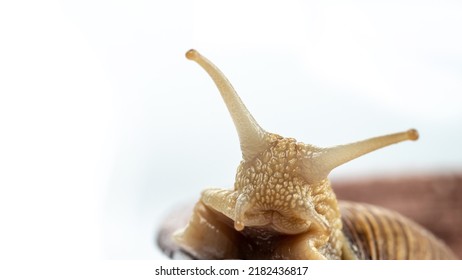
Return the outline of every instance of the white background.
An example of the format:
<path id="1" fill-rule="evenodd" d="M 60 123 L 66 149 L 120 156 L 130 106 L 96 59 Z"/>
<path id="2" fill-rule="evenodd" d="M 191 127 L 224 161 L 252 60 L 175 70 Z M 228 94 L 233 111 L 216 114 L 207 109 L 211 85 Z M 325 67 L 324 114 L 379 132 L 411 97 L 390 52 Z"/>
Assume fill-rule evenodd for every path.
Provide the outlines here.
<path id="1" fill-rule="evenodd" d="M 320 146 L 330 146 L 415 127 L 422 134 L 419 141 L 390 147 L 340 167 L 331 174 L 332 178 L 440 170 L 460 170 L 462 163 L 462 33 L 462 1 L 198 1 L 83 1 L 2 1 L 0 7 L 0 257 L 10 260 L 41 260 L 159 259 L 163 257 L 154 244 L 154 236 L 159 222 L 174 205 L 197 197 L 206 186 L 230 187 L 240 158 L 238 139 L 226 109 L 210 78 L 196 64 L 185 59 L 184 52 L 195 47 L 223 70 L 261 126 L 267 130 Z"/>

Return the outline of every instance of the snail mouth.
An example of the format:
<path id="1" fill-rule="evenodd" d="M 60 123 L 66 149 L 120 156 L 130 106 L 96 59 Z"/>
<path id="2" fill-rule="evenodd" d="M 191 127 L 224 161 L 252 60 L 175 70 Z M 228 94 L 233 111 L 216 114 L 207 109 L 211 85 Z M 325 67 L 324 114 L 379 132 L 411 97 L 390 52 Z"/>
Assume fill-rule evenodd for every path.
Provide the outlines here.
<path id="1" fill-rule="evenodd" d="M 312 224 L 312 222 L 301 219 L 297 217 L 293 217 L 287 216 L 282 214 L 277 211 L 273 211 L 272 220 L 271 226 L 277 231 L 284 234 L 298 234 L 309 231 Z"/>
<path id="2" fill-rule="evenodd" d="M 246 214 L 245 227 L 257 227 L 262 230 L 265 229 L 271 232 L 274 232 L 280 234 L 287 234 L 289 235 L 298 234 L 309 231 L 312 224 L 312 222 L 304 220 L 300 218 L 287 216 L 276 210 L 264 210 L 257 213 L 251 214 Z"/>

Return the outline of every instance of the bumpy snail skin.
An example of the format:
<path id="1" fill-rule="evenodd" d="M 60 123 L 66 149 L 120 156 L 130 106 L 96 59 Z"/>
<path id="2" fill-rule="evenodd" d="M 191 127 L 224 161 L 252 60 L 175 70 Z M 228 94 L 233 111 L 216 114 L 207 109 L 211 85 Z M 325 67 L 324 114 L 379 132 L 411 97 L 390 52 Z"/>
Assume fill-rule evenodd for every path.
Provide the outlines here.
<path id="1" fill-rule="evenodd" d="M 223 74 L 209 61 L 193 49 L 186 53 L 187 58 L 196 62 L 205 69 L 217 86 L 234 122 L 239 137 L 243 160 L 238 167 L 233 190 L 211 189 L 204 190 L 200 200 L 196 205 L 187 227 L 173 236 L 182 249 L 197 258 L 206 259 L 240 258 L 251 259 L 349 259 L 358 257 L 355 247 L 351 245 L 351 236 L 345 237 L 342 226 L 341 212 L 335 195 L 327 178 L 331 170 L 344 163 L 380 148 L 406 140 L 416 140 L 418 136 L 417 131 L 412 129 L 407 131 L 373 138 L 355 143 L 327 148 L 321 148 L 299 142 L 292 138 L 286 138 L 263 130 L 257 123 Z"/>

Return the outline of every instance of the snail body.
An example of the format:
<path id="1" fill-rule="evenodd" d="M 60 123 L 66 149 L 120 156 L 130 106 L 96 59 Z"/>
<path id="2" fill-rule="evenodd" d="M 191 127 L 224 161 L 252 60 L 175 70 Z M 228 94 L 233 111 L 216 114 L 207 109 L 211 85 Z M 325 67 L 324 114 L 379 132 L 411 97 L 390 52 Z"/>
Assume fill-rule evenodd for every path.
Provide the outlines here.
<path id="1" fill-rule="evenodd" d="M 326 148 L 321 148 L 268 132 L 261 128 L 247 109 L 226 78 L 215 65 L 193 49 L 186 53 L 187 58 L 196 62 L 211 76 L 218 88 L 232 118 L 239 137 L 242 154 L 242 160 L 237 169 L 234 188 L 230 190 L 214 188 L 204 190 L 195 206 L 187 226 L 174 234 L 173 238 L 179 248 L 194 258 L 201 259 L 446 259 L 455 257 L 443 243 L 426 230 L 397 213 L 370 205 L 338 201 L 327 177 L 334 168 L 372 151 L 401 141 L 418 139 L 418 132 L 413 129 L 402 132 L 372 138 L 354 143 Z"/>

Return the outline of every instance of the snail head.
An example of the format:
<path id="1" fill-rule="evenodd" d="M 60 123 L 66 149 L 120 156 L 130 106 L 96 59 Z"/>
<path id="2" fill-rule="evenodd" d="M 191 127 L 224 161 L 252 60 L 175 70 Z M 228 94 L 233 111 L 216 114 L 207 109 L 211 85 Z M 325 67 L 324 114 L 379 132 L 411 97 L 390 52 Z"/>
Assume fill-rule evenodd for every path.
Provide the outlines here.
<path id="1" fill-rule="evenodd" d="M 186 54 L 187 58 L 196 62 L 207 72 L 216 84 L 232 118 L 239 138 L 242 155 L 242 160 L 238 167 L 233 190 L 209 189 L 202 192 L 202 200 L 204 204 L 228 217 L 234 221 L 234 228 L 239 231 L 247 227 L 264 227 L 281 234 L 296 234 L 307 231 L 322 232 L 328 231 L 333 221 L 328 217 L 338 211 L 337 202 L 327 177 L 333 169 L 353 159 L 380 148 L 406 140 L 415 140 L 419 137 L 417 131 L 413 129 L 398 133 L 381 136 L 349 144 L 323 148 L 299 142 L 292 138 L 285 138 L 276 134 L 270 133 L 262 129 L 248 110 L 229 82 L 217 67 L 195 50 L 189 50 Z"/>

